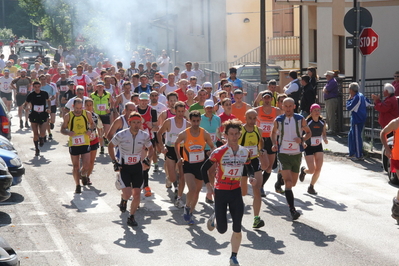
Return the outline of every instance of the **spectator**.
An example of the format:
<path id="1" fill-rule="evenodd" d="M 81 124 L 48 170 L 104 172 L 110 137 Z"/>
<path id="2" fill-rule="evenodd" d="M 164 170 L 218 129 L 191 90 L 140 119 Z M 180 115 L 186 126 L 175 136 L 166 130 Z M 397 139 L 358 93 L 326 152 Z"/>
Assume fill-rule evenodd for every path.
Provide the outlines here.
<path id="1" fill-rule="evenodd" d="M 382 128 L 383 128 L 392 120 L 398 117 L 399 115 L 399 109 L 398 102 L 395 96 L 395 90 L 394 86 L 388 83 L 386 83 L 385 85 L 384 83 L 384 88 L 383 93 L 384 99 L 381 101 L 379 96 L 374 94 L 371 95 L 372 98 L 374 102 L 375 108 L 379 113 L 378 121 L 381 127 Z"/>
<path id="2" fill-rule="evenodd" d="M 354 83 L 349 84 L 349 97 L 346 104 L 347 110 L 351 111 L 351 119 L 350 121 L 351 125 L 348 137 L 349 154 L 349 158 L 355 161 L 363 160 L 363 147 L 362 132 L 367 116 L 367 107 L 370 102 L 363 94 L 358 91 L 359 87 L 358 83 L 354 82 Z"/>
<path id="3" fill-rule="evenodd" d="M 61 61 L 61 55 L 58 51 L 58 50 L 55 51 L 54 60 L 58 63 L 62 62 Z"/>
<path id="4" fill-rule="evenodd" d="M 308 75 L 304 75 L 301 77 L 302 93 L 303 91 L 302 97 L 300 103 L 301 115 L 305 117 L 305 118 L 309 116 L 310 114 L 310 107 L 315 103 L 316 99 L 316 95 L 313 87 L 311 83 L 310 82 L 310 78 Z"/>
<path id="5" fill-rule="evenodd" d="M 233 86 L 233 90 L 234 90 L 238 89 L 243 90 L 242 81 L 236 77 L 237 73 L 237 69 L 233 67 L 232 66 L 229 70 L 230 74 L 230 78 L 229 76 L 228 80 Z"/>
<path id="6" fill-rule="evenodd" d="M 394 85 L 395 91 L 395 96 L 399 96 L 399 71 L 396 71 L 394 75 L 394 81 L 392 83 L 393 87 Z"/>
<path id="7" fill-rule="evenodd" d="M 319 76 L 317 75 L 316 68 L 314 67 L 308 67 L 307 75 L 309 76 L 310 80 L 310 82 L 309 82 L 312 86 L 316 96 L 317 96 L 317 84 L 319 80 Z"/>
<path id="8" fill-rule="evenodd" d="M 324 74 L 327 80 L 327 84 L 323 88 L 325 104 L 326 112 L 326 120 L 328 127 L 327 135 L 328 134 L 335 135 L 336 133 L 336 120 L 338 109 L 339 99 L 338 101 L 339 93 L 338 88 L 338 84 L 335 78 L 334 77 L 334 72 L 332 71 L 328 71 Z"/>
<path id="9" fill-rule="evenodd" d="M 291 70 L 289 73 L 289 77 L 291 81 L 284 87 L 284 93 L 290 97 L 294 99 L 295 103 L 295 107 L 294 112 L 297 113 L 298 113 L 299 105 L 299 101 L 301 98 L 301 94 L 302 94 L 301 90 L 301 86 L 299 81 L 298 78 L 298 74 L 295 70 Z"/>

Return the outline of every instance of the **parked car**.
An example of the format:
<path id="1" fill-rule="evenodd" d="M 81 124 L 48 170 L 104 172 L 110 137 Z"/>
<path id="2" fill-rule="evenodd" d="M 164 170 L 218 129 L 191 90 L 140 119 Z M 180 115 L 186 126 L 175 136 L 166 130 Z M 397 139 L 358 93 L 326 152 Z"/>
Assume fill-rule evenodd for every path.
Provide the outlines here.
<path id="1" fill-rule="evenodd" d="M 382 164 L 383 168 L 388 174 L 388 178 L 391 184 L 399 185 L 399 180 L 396 172 L 392 172 L 390 165 L 390 160 L 385 154 L 385 149 L 383 146 L 382 153 Z M 389 138 L 388 137 L 387 142 L 390 148 L 394 147 L 393 146 L 394 138 L 393 136 Z"/>
<path id="2" fill-rule="evenodd" d="M 8 139 L 11 139 L 11 116 L 6 106 L 2 100 L 0 98 L 0 134 Z"/>
<path id="3" fill-rule="evenodd" d="M 4 160 L 0 158 L 0 202 L 3 201 L 7 200 L 11 195 L 10 188 L 12 184 L 13 178 L 11 174 L 9 173 L 7 165 Z M 0 256 L 0 260 L 1 262 L 1 258 Z"/>
<path id="4" fill-rule="evenodd" d="M 14 153 L 14 152 L 3 149 L 0 149 L 0 156 L 5 162 L 11 175 L 13 176 L 12 185 L 14 185 L 19 184 L 22 180 L 22 178 L 25 173 L 25 169 L 20 158 L 19 158 L 18 154 Z"/>
<path id="5" fill-rule="evenodd" d="M 4 149 L 15 153 L 17 154 L 18 153 L 14 147 L 12 142 L 8 139 L 0 135 L 0 149 Z"/>
<path id="6" fill-rule="evenodd" d="M 237 78 L 245 80 L 251 82 L 261 82 L 261 71 L 260 64 L 239 64 L 241 65 L 232 66 L 237 69 Z M 268 81 L 272 79 L 279 81 L 279 71 L 284 69 L 277 65 L 267 64 L 266 72 L 267 72 L 266 76 L 267 80 Z"/>
<path id="7" fill-rule="evenodd" d="M 8 243 L 4 238 L 0 237 L 0 265 L 15 266 L 21 265 L 20 264 L 19 259 L 17 254 L 15 251 Z"/>

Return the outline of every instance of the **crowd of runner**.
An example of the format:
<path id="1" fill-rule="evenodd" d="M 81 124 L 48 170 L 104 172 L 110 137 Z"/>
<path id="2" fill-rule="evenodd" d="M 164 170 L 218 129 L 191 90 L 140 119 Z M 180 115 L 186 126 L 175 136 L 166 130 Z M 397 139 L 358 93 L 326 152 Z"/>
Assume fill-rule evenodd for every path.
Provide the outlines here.
<path id="1" fill-rule="evenodd" d="M 229 69 L 229 76 L 223 71 L 217 84 L 207 83 L 198 63 L 186 62 L 184 71 L 175 66 L 173 73 L 166 73 L 158 70 L 157 63 L 146 62 L 146 70 L 141 63 L 136 69 L 136 60 L 131 60 L 129 68 L 125 69 L 120 61 L 112 65 L 108 59 L 91 64 L 84 60 L 74 68 L 61 57 L 59 61 L 53 60 L 50 67 L 44 65 L 39 57 L 31 71 L 24 62 L 18 69 L 13 65 L 13 61 L 7 61 L 0 80 L 1 97 L 10 110 L 13 103 L 18 107 L 19 128 L 32 128 L 35 151 L 35 156 L 40 156 L 42 145 L 56 137 L 52 132 L 55 127 L 57 110 L 62 120 L 61 133 L 69 137 L 68 145 L 73 167 L 73 175 L 76 187 L 75 193 L 81 193 L 82 186 L 93 185 L 91 179 L 98 148 L 101 154 L 108 152 L 114 171 L 119 173 L 116 183 L 121 192 L 120 211 L 126 212 L 128 200 L 132 197 L 127 225 L 138 226 L 134 215 L 139 206 L 141 192 L 148 198 L 152 195 L 149 177 L 150 166 L 154 168 L 153 172 L 164 171 L 166 175 L 165 188 L 175 190 L 174 206 L 182 209 L 183 218 L 190 226 L 196 223 L 194 215 L 201 188 L 206 185 L 205 203 L 214 204 L 214 212 L 206 224 L 211 231 L 215 228 L 222 234 L 227 231 L 227 208 L 231 214 L 233 225 L 231 265 L 238 265 L 237 254 L 241 241 L 241 225 L 244 209 L 243 197 L 248 193 L 248 183 L 253 188 L 253 228 L 260 228 L 266 224 L 260 217 L 262 198 L 266 196 L 263 186 L 276 168 L 275 192 L 285 195 L 292 219 L 297 220 L 301 214 L 295 210 L 293 188 L 299 178 L 302 182 L 306 174 L 314 174 L 307 193 L 317 194 L 313 187 L 320 174 L 323 157 L 322 141 L 326 142 L 326 127 L 317 104 L 311 105 L 309 116 L 305 117 L 296 113 L 296 101 L 285 94 L 278 94 L 276 80 L 270 80 L 267 90 L 260 92 L 253 107 L 244 101 L 245 93 L 233 67 Z M 302 151 L 306 154 L 307 167 L 301 167 Z M 159 167 L 159 160 L 164 160 L 163 168 Z M 186 185 L 187 193 L 183 195 Z"/>

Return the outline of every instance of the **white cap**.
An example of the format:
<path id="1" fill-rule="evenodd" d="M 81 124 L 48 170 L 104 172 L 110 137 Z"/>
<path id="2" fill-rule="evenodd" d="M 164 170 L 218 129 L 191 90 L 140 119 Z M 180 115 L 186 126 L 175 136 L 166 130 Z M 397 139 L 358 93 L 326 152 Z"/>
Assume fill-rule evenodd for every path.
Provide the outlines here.
<path id="1" fill-rule="evenodd" d="M 211 82 L 204 82 L 202 86 L 204 88 L 208 88 L 208 87 L 212 88 L 213 87 Z"/>
<path id="2" fill-rule="evenodd" d="M 214 101 L 212 100 L 208 100 L 210 99 L 206 100 L 204 104 L 204 108 L 210 107 L 214 107 Z"/>

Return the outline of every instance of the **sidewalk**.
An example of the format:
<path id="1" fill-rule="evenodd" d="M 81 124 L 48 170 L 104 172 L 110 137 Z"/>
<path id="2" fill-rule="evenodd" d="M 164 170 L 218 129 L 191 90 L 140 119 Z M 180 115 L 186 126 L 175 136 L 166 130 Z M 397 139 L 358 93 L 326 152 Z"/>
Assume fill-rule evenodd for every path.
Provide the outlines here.
<path id="1" fill-rule="evenodd" d="M 339 156 L 343 156 L 349 154 L 348 143 L 348 139 L 347 134 L 339 134 L 335 136 L 327 136 L 328 141 L 328 145 L 323 143 L 324 153 Z M 381 159 L 382 150 L 383 146 L 379 140 L 374 140 L 373 149 L 371 152 L 371 143 L 369 138 L 366 138 L 366 141 L 363 142 L 365 154 L 364 157 L 369 157 Z"/>

